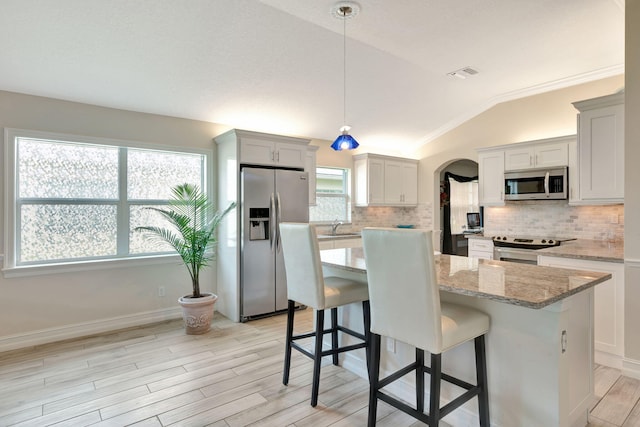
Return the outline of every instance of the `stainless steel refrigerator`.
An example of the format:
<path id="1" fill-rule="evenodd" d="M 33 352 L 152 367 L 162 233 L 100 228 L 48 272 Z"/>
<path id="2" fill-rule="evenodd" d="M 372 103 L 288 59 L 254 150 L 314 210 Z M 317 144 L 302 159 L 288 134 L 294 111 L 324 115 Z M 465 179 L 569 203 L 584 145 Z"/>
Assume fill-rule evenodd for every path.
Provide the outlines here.
<path id="1" fill-rule="evenodd" d="M 279 229 L 279 222 L 309 222 L 308 174 L 304 171 L 243 166 L 241 170 L 241 249 L 240 272 L 240 320 L 245 321 L 251 318 L 278 312 L 287 308 L 287 299 L 286 278 Z"/>

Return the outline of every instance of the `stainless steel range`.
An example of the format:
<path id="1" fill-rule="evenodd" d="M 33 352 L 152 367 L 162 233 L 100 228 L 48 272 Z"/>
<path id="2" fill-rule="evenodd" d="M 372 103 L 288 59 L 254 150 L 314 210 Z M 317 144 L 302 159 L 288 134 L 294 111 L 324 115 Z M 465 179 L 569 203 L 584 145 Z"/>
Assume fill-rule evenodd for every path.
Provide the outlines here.
<path id="1" fill-rule="evenodd" d="M 573 239 L 534 238 L 522 238 L 502 236 L 493 236 L 494 250 L 494 259 L 496 260 L 516 262 L 530 264 L 537 264 L 537 250 L 556 246 L 560 245 L 562 241 L 573 240 Z"/>

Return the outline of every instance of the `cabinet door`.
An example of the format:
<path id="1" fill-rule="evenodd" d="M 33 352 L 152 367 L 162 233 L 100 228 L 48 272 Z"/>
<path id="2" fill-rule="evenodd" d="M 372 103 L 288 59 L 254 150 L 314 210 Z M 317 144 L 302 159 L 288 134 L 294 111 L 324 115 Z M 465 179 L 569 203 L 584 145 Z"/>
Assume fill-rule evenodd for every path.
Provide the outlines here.
<path id="1" fill-rule="evenodd" d="M 351 239 L 338 239 L 334 241 L 334 246 L 336 249 L 341 248 L 349 248 L 362 247 L 362 239 L 360 238 L 355 238 Z"/>
<path id="2" fill-rule="evenodd" d="M 534 148 L 534 161 L 535 167 L 543 168 L 548 167 L 555 167 L 568 166 L 569 162 L 568 155 L 568 145 L 567 141 L 562 143 L 552 144 L 544 144 Z"/>
<path id="3" fill-rule="evenodd" d="M 615 200 L 622 201 L 624 197 L 624 105 L 615 105 L 602 108 L 581 112 L 579 122 L 579 156 L 580 178 L 580 195 L 582 200 Z"/>
<path id="4" fill-rule="evenodd" d="M 595 349 L 607 353 L 618 356 L 623 356 L 624 348 L 624 264 L 620 263 L 603 262 L 543 256 L 539 256 L 538 264 L 547 266 L 608 273 L 612 274 L 612 279 L 595 286 L 594 301 L 594 333 Z"/>
<path id="5" fill-rule="evenodd" d="M 241 142 L 240 155 L 241 163 L 268 165 L 275 165 L 275 143 L 273 142 L 260 139 L 248 138 L 243 138 Z"/>
<path id="6" fill-rule="evenodd" d="M 323 239 L 319 239 L 318 241 L 318 245 L 320 250 L 334 249 L 335 248 L 334 244 L 334 240 Z"/>
<path id="7" fill-rule="evenodd" d="M 504 160 L 505 164 L 504 169 L 508 171 L 527 169 L 534 167 L 534 155 L 532 147 L 524 147 L 526 148 L 509 149 L 505 150 L 505 156 Z"/>
<path id="8" fill-rule="evenodd" d="M 481 206 L 504 205 L 504 150 L 497 151 L 481 152 L 478 157 L 479 163 L 479 202 Z"/>
<path id="9" fill-rule="evenodd" d="M 304 168 L 305 164 L 307 150 L 307 146 L 299 144 L 285 143 L 277 143 L 275 146 L 275 154 L 276 162 L 279 166 L 296 167 Z"/>
<path id="10" fill-rule="evenodd" d="M 418 165 L 412 162 L 408 162 L 403 164 L 403 200 L 404 204 L 409 205 L 417 205 L 418 199 L 417 195 L 418 193 L 417 189 L 418 179 Z"/>
<path id="11" fill-rule="evenodd" d="M 396 205 L 403 204 L 403 168 L 404 164 L 402 162 L 386 160 L 384 163 L 384 172 L 385 176 L 384 183 L 384 199 L 386 204 Z"/>
<path id="12" fill-rule="evenodd" d="M 385 168 L 384 161 L 379 159 L 368 159 L 367 171 L 368 193 L 368 204 L 385 204 Z"/>

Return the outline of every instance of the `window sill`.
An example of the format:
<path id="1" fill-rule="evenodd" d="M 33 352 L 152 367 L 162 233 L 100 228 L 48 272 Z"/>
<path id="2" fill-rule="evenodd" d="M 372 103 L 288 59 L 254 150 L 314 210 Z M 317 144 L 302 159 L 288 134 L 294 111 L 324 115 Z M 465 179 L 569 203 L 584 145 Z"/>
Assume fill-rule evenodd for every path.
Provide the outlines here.
<path id="1" fill-rule="evenodd" d="M 182 265 L 182 262 L 178 255 L 172 254 L 167 255 L 160 255 L 130 258 L 102 260 L 96 260 L 56 264 L 50 264 L 34 265 L 3 268 L 2 271 L 4 278 L 12 278 L 45 275 L 68 273 L 73 273 L 85 271 L 90 271 L 148 266 L 164 264 L 175 261 L 176 265 Z"/>

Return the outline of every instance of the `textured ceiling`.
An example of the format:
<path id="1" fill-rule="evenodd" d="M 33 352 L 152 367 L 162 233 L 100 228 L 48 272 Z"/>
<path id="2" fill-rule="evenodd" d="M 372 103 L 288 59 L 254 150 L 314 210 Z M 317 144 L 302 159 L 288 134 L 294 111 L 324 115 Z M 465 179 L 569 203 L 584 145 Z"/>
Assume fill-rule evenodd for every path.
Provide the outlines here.
<path id="1" fill-rule="evenodd" d="M 343 122 L 343 22 L 332 17 L 328 11 L 337 2 L 321 0 L 1 0 L 0 23 L 0 89 L 130 110 L 210 121 L 244 129 L 333 140 Z M 415 148 L 499 102 L 624 72 L 624 4 L 617 0 L 361 0 L 359 16 L 347 22 L 347 86 L 346 119 L 359 143 L 372 148 L 404 143 Z M 464 80 L 450 77 L 446 73 L 469 65 L 480 73 Z"/>

